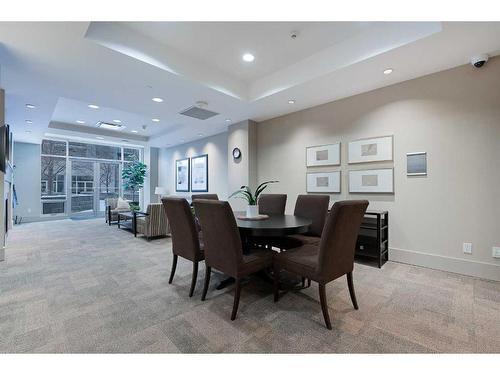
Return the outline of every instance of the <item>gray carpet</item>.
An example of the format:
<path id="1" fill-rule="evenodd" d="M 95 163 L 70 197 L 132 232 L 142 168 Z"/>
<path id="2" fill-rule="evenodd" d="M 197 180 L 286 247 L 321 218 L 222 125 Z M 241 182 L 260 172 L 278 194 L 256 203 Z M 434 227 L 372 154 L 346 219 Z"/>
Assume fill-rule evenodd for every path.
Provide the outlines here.
<path id="1" fill-rule="evenodd" d="M 202 264 L 194 297 L 188 298 L 192 264 L 179 259 L 177 274 L 172 285 L 167 284 L 171 261 L 170 239 L 160 239 L 149 242 L 117 228 L 105 225 L 102 219 L 81 221 L 66 220 L 53 222 L 23 224 L 14 228 L 9 236 L 6 261 L 0 263 L 0 352 L 176 352 L 191 353 L 246 352 L 269 353 L 273 352 L 376 353 L 473 352 L 500 352 L 500 284 L 469 277 L 389 262 L 381 269 L 355 264 L 354 279 L 360 310 L 352 309 L 345 278 L 334 281 L 327 288 L 333 331 L 325 330 L 318 299 L 316 283 L 306 290 L 286 293 L 277 304 L 273 303 L 270 284 L 259 278 L 252 280 L 243 288 L 237 321 L 229 320 L 233 297 L 232 288 L 216 292 L 215 285 L 223 276 L 213 276 L 207 302 L 200 301 L 204 268 Z"/>

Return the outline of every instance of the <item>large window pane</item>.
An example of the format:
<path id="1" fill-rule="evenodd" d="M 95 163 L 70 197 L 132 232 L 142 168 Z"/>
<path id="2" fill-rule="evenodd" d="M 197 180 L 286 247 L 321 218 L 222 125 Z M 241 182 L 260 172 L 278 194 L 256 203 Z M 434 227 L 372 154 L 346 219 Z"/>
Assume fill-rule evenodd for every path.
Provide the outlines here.
<path id="1" fill-rule="evenodd" d="M 62 141 L 43 140 L 42 143 L 42 154 L 49 155 L 53 155 L 66 156 L 66 142 Z"/>
<path id="2" fill-rule="evenodd" d="M 96 150 L 94 145 L 87 144 L 83 143 L 73 142 L 69 142 L 69 156 L 76 157 L 96 158 Z"/>
<path id="3" fill-rule="evenodd" d="M 71 163 L 71 209 L 72 213 L 83 212 L 91 212 L 94 208 L 94 168 L 95 162 L 91 161 L 83 161 L 73 160 Z"/>
<path id="4" fill-rule="evenodd" d="M 121 159 L 121 147 L 110 146 L 100 145 L 96 145 L 96 156 L 98 159 L 119 160 Z"/>
<path id="5" fill-rule="evenodd" d="M 41 194 L 42 198 L 59 196 L 65 199 L 66 193 L 65 185 L 66 171 L 66 158 L 43 156 L 41 158 Z"/>
<path id="6" fill-rule="evenodd" d="M 138 149 L 124 148 L 124 160 L 126 161 L 130 161 L 139 160 L 139 151 Z"/>

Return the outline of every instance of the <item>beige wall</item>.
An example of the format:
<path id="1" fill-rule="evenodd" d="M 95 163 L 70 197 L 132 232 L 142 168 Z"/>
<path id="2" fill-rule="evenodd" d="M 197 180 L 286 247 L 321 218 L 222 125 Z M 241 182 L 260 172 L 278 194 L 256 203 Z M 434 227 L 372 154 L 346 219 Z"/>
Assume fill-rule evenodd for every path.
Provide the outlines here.
<path id="1" fill-rule="evenodd" d="M 258 127 L 258 180 L 277 179 L 281 182 L 268 190 L 288 193 L 287 211 L 292 210 L 297 195 L 305 192 L 305 147 L 341 141 L 342 167 L 309 169 L 314 170 L 342 170 L 342 193 L 331 195 L 331 204 L 336 200 L 366 198 L 370 200 L 370 209 L 387 209 L 390 213 L 390 238 L 391 258 L 400 261 L 500 280 L 500 260 L 492 258 L 492 246 L 500 246 L 500 58 L 494 58 L 482 70 L 464 66 L 294 113 L 260 123 Z M 347 193 L 347 170 L 352 169 L 374 168 L 380 166 L 395 166 L 395 195 L 351 195 Z M 394 134 L 394 162 L 347 166 L 347 143 L 351 140 Z M 406 152 L 426 151 L 428 155 L 428 177 L 406 177 Z M 467 255 L 462 252 L 462 242 L 473 242 L 473 255 Z"/>

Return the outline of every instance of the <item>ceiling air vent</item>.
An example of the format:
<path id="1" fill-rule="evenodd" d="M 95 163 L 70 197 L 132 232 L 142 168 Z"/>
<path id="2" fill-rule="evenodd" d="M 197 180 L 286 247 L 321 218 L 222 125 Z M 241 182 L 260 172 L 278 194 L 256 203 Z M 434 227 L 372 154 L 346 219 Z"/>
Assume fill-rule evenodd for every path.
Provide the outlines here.
<path id="1" fill-rule="evenodd" d="M 202 120 L 205 120 L 220 114 L 209 110 L 207 110 L 199 106 L 192 106 L 180 112 L 181 115 L 183 115 L 194 118 Z"/>
<path id="2" fill-rule="evenodd" d="M 101 122 L 97 122 L 97 127 L 104 129 L 118 131 L 124 130 L 125 126 L 120 124 L 116 124 L 108 123 L 100 121 Z"/>

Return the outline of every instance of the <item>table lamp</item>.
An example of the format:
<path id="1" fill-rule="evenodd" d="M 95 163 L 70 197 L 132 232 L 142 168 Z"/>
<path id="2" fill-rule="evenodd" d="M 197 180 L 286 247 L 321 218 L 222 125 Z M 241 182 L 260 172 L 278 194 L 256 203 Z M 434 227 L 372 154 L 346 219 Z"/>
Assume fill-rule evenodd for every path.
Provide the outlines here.
<path id="1" fill-rule="evenodd" d="M 167 195 L 168 195 L 168 189 L 164 187 L 156 187 L 155 190 L 155 194 L 159 196 L 159 201 L 161 201 L 162 196 Z"/>

